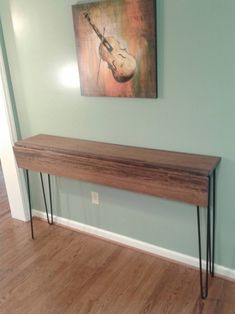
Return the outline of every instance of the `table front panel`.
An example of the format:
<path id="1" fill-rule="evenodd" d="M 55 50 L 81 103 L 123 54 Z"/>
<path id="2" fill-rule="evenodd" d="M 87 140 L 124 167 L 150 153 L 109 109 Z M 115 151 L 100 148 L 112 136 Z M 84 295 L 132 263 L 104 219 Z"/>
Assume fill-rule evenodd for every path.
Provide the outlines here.
<path id="1" fill-rule="evenodd" d="M 101 159 L 84 157 L 47 151 L 40 151 L 35 149 L 31 149 L 19 147 L 14 147 L 16 159 L 19 167 L 39 172 L 44 172 L 53 175 L 91 182 L 131 191 L 138 192 L 187 203 L 206 207 L 208 203 L 208 177 L 188 172 L 158 167 L 152 167 L 145 163 L 134 164 L 117 161 L 109 161 Z"/>

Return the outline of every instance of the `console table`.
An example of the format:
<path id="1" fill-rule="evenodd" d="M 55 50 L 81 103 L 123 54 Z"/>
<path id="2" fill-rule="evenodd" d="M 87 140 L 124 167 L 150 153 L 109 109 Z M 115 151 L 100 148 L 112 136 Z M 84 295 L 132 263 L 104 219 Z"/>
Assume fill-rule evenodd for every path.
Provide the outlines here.
<path id="1" fill-rule="evenodd" d="M 40 134 L 17 142 L 13 147 L 18 167 L 26 170 L 26 177 L 28 192 L 30 217 L 32 238 L 34 238 L 29 178 L 28 170 L 39 172 L 41 180 L 44 202 L 49 225 L 53 223 L 50 175 L 59 176 L 101 184 L 127 190 L 151 195 L 171 200 L 184 202 L 196 206 L 197 214 L 200 279 L 201 296 L 204 300 L 208 294 L 208 274 L 214 275 L 215 220 L 216 169 L 220 161 L 220 157 L 175 152 L 119 145 Z M 206 208 L 206 265 L 205 284 L 203 281 L 201 240 L 200 207 Z M 51 215 L 49 220 L 48 209 L 42 173 L 46 173 L 48 177 L 48 184 Z"/>

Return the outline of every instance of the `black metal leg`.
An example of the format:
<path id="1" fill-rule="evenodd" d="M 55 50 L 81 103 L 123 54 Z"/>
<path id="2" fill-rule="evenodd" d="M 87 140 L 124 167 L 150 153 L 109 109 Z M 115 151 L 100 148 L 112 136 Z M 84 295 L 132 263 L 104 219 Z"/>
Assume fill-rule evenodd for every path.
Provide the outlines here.
<path id="1" fill-rule="evenodd" d="M 210 222 L 208 218 L 209 208 L 208 206 L 207 211 L 207 232 L 206 251 L 206 272 L 205 287 L 203 287 L 203 279 L 202 264 L 201 245 L 201 239 L 200 220 L 200 213 L 199 206 L 197 206 L 197 216 L 198 232 L 198 236 L 199 254 L 199 259 L 200 277 L 200 281 L 201 295 L 202 299 L 206 299 L 206 298 L 208 294 L 208 271 L 209 253 L 209 230 L 208 226 Z"/>
<path id="2" fill-rule="evenodd" d="M 51 217 L 51 221 L 49 218 L 47 202 L 45 192 L 44 184 L 43 179 L 41 171 L 40 173 L 41 185 L 42 187 L 44 203 L 47 217 L 48 224 L 52 225 L 53 223 L 53 211 L 52 204 L 51 189 L 51 185 L 50 176 L 48 173 L 48 181 L 49 195 L 50 205 Z"/>
<path id="3" fill-rule="evenodd" d="M 208 244 L 208 249 L 209 263 L 209 267 L 210 275 L 212 272 L 212 255 L 211 238 L 211 178 L 209 175 L 208 180 L 208 199 L 207 216 L 207 228 L 208 240 L 207 238 Z"/>
<path id="4" fill-rule="evenodd" d="M 203 286 L 203 280 L 202 261 L 201 246 L 200 213 L 200 209 L 197 205 L 197 214 L 198 234 L 199 256 L 200 279 L 201 296 L 203 300 L 207 298 L 208 292 L 208 276 L 210 271 L 211 276 L 214 277 L 214 273 L 215 239 L 215 209 L 216 205 L 215 200 L 215 186 L 216 182 L 215 169 L 212 175 L 213 182 L 212 180 L 212 192 L 211 189 L 211 177 L 208 177 L 208 202 L 206 222 L 206 266 L 205 283 Z M 212 218 L 211 215 L 211 191 L 212 193 Z"/>
<path id="5" fill-rule="evenodd" d="M 215 223 L 216 215 L 215 211 L 216 207 L 216 193 L 215 189 L 216 185 L 216 170 L 214 170 L 213 175 L 213 190 L 212 188 L 213 195 L 213 202 L 212 215 L 213 213 L 212 222 L 212 269 L 211 274 L 213 278 L 214 276 L 214 266 L 215 248 Z"/>
<path id="6" fill-rule="evenodd" d="M 28 194 L 29 210 L 30 218 L 31 230 L 31 234 L 33 241 L 34 239 L 34 231 L 33 226 L 32 211 L 31 198 L 30 191 L 29 176 L 28 169 L 26 169 L 26 174 L 27 190 Z"/>
<path id="7" fill-rule="evenodd" d="M 210 217 L 210 229 L 209 233 L 210 237 L 209 242 L 209 253 L 210 269 L 210 273 L 213 278 L 214 276 L 214 261 L 215 241 L 215 210 L 216 206 L 215 199 L 215 188 L 216 180 L 215 169 L 211 177 L 209 177 L 209 190 L 208 201 L 208 205 L 210 209 L 210 216 L 212 213 L 212 217 Z M 212 204 L 211 203 L 211 198 L 212 200 Z M 212 210 L 211 208 L 211 204 L 212 206 Z M 212 180 L 212 185 L 211 183 Z M 211 195 L 212 193 L 212 197 Z"/>
<path id="8" fill-rule="evenodd" d="M 51 187 L 51 183 L 50 176 L 48 173 L 48 180 L 49 194 L 50 205 L 51 213 L 51 223 L 49 224 L 53 224 L 53 211 L 52 202 Z"/>

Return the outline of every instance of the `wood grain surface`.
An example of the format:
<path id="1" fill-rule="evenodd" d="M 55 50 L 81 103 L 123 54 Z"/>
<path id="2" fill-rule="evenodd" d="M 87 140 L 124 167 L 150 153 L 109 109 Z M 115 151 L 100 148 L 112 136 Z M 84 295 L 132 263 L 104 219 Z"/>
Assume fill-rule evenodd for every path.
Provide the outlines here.
<path id="1" fill-rule="evenodd" d="M 123 189 L 152 195 L 172 200 L 182 201 L 187 203 L 206 207 L 208 203 L 208 177 L 219 163 L 220 159 L 219 157 L 173 152 L 159 150 L 126 146 L 75 139 L 46 135 L 39 135 L 17 142 L 14 147 L 15 156 L 19 167 L 35 171 L 48 173 L 52 175 L 61 176 L 110 186 Z"/>

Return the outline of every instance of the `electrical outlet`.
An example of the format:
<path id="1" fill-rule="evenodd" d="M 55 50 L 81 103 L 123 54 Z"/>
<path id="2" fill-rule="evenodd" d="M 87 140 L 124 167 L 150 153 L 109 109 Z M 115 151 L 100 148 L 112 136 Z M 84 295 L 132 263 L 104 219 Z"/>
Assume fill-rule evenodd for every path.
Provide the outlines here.
<path id="1" fill-rule="evenodd" d="M 91 194 L 91 198 L 92 204 L 100 205 L 99 204 L 99 196 L 98 192 L 96 192 L 92 191 Z"/>

